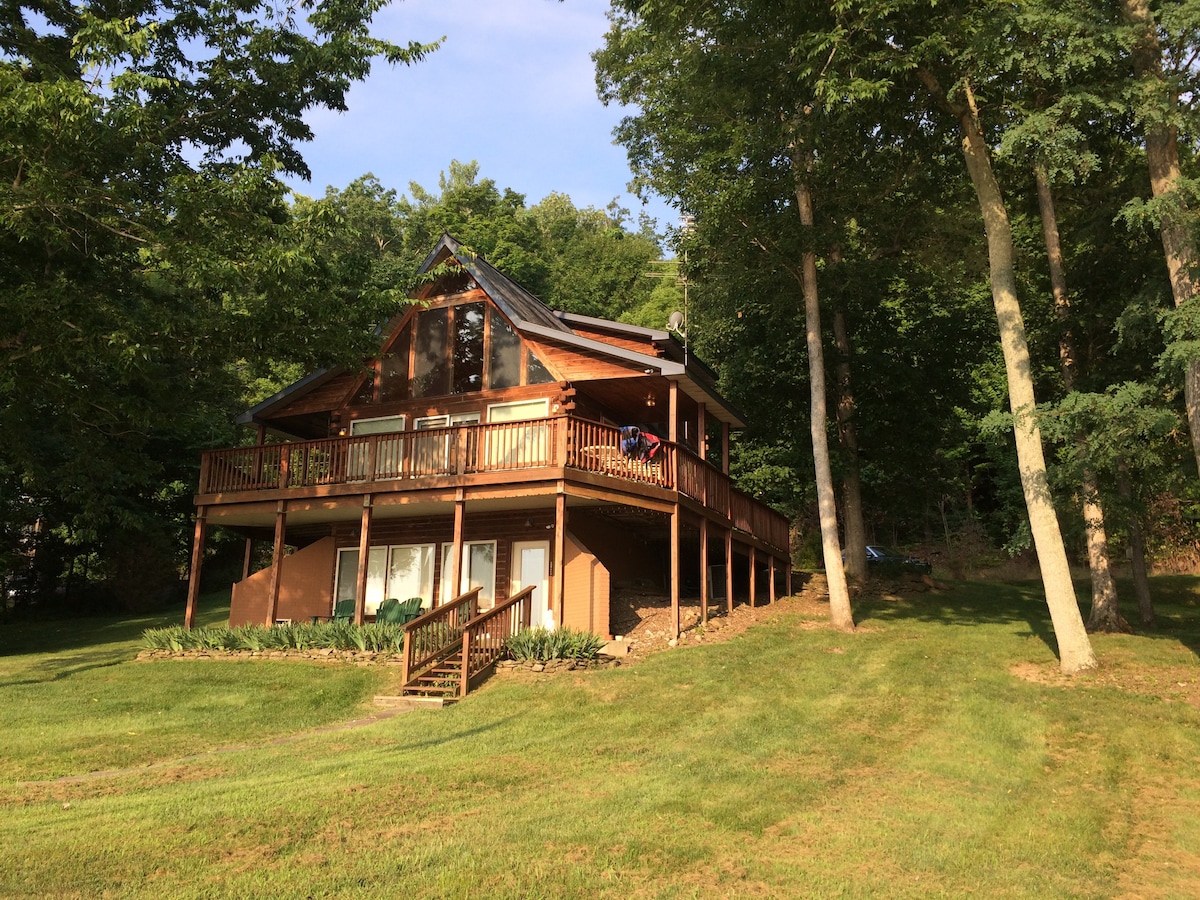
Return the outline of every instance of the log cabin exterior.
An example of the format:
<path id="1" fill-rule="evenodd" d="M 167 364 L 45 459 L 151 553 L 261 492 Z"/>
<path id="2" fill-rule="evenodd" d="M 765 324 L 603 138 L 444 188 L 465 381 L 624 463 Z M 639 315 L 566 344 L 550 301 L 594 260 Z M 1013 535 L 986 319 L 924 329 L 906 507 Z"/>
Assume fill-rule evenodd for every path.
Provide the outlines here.
<path id="1" fill-rule="evenodd" d="M 746 423 L 715 389 L 715 375 L 670 333 L 554 311 L 446 234 L 421 267 L 444 272 L 414 294 L 415 303 L 384 327 L 380 354 L 363 369 L 318 370 L 243 414 L 238 422 L 258 427 L 257 445 L 210 451 L 202 456 L 186 624 L 192 627 L 207 528 L 216 524 L 247 537 L 246 566 L 232 591 L 230 625 L 329 617 L 339 601 L 354 601 L 355 621 L 368 621 L 385 597 L 419 597 L 431 609 L 478 587 L 478 608 L 485 610 L 532 586 L 532 622 L 550 627 L 568 626 L 609 637 L 613 587 L 625 583 L 656 586 L 670 593 L 677 634 L 681 590 L 700 597 L 704 617 L 713 598 L 774 599 L 781 579 L 790 580 L 787 519 L 733 487 L 728 475 L 728 435 Z M 633 424 L 662 438 L 659 451 L 648 461 L 626 457 L 619 448 L 619 428 Z M 272 563 L 258 572 L 250 572 L 251 540 L 271 541 Z"/>

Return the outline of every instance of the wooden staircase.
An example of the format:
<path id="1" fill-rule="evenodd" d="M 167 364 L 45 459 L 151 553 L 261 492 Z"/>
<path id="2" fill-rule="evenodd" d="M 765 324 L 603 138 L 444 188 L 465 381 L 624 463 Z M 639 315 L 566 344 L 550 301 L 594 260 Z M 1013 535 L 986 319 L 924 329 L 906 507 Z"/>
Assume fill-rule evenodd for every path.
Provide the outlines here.
<path id="1" fill-rule="evenodd" d="M 402 688 L 403 695 L 413 695 L 456 699 L 462 692 L 462 654 L 460 649 L 408 680 Z"/>
<path id="2" fill-rule="evenodd" d="M 431 610 L 405 626 L 405 636 L 401 694 L 410 697 L 440 698 L 444 702 L 467 696 L 473 678 L 492 666 L 505 652 L 508 637 L 530 623 L 532 586 L 504 602 L 483 613 L 477 612 L 479 590 L 475 589 L 444 605 Z"/>

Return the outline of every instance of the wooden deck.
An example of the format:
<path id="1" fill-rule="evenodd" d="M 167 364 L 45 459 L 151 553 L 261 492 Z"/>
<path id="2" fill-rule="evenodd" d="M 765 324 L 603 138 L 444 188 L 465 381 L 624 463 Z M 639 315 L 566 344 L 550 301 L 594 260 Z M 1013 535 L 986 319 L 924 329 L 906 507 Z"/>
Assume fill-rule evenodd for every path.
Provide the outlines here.
<path id="1" fill-rule="evenodd" d="M 670 491 L 737 529 L 783 551 L 789 546 L 787 518 L 734 487 L 729 477 L 682 446 L 664 440 L 654 460 L 648 462 L 627 458 L 619 452 L 619 428 L 569 416 L 545 419 L 507 423 L 462 425 L 446 428 L 262 445 L 204 452 L 197 504 L 208 505 L 351 493 L 383 493 L 426 490 L 439 487 L 572 476 L 578 472 L 590 483 L 611 478 L 624 492 L 659 497 Z"/>

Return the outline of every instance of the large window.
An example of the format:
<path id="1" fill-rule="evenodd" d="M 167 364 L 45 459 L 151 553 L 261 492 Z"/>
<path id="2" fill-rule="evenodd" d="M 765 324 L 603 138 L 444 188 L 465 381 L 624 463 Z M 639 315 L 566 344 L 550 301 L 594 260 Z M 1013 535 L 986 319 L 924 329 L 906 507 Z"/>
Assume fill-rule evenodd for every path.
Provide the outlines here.
<path id="1" fill-rule="evenodd" d="M 440 583 L 440 603 L 447 603 L 455 597 L 475 587 L 480 588 L 479 601 L 479 609 L 489 609 L 495 604 L 495 595 L 496 541 L 466 542 L 463 546 L 463 558 L 459 588 L 456 592 L 451 588 L 450 579 L 452 566 L 451 559 L 454 548 L 452 543 L 442 544 L 442 567 Z"/>
<path id="2" fill-rule="evenodd" d="M 412 475 L 453 474 L 456 470 L 454 463 L 458 445 L 456 432 L 441 432 L 412 437 Z M 419 431 L 444 428 L 455 425 L 474 424 L 480 422 L 480 414 L 476 411 L 420 417 L 414 420 L 414 430 Z M 474 442 L 478 439 L 474 433 L 468 433 L 467 460 L 474 459 Z"/>
<path id="3" fill-rule="evenodd" d="M 367 615 L 373 615 L 386 596 L 384 594 L 388 547 L 371 547 L 368 553 L 368 562 L 365 610 Z M 335 602 L 352 601 L 356 599 L 356 594 L 358 571 L 358 548 L 339 549 Z"/>
<path id="4" fill-rule="evenodd" d="M 432 606 L 433 594 L 434 544 L 426 545 L 403 545 L 391 547 L 387 579 L 387 595 L 403 601 L 418 596 L 422 598 L 422 608 L 428 609 Z"/>
<path id="5" fill-rule="evenodd" d="M 490 315 L 491 323 L 491 342 L 489 384 L 489 389 L 501 389 L 521 385 L 521 363 L 522 345 L 519 337 L 504 318 L 497 311 L 492 310 Z"/>
<path id="6" fill-rule="evenodd" d="M 449 308 L 423 310 L 415 316 L 416 337 L 411 394 L 414 398 L 449 394 L 449 362 L 447 347 Z"/>
<path id="7" fill-rule="evenodd" d="M 408 399 L 408 377 L 411 334 L 411 328 L 405 328 L 382 357 L 380 372 L 380 402 L 400 401 Z"/>
<path id="8" fill-rule="evenodd" d="M 454 337 L 452 370 L 453 374 L 453 393 L 458 394 L 479 391 L 483 386 L 484 360 L 484 327 L 485 303 L 479 302 L 454 307 Z"/>
<path id="9" fill-rule="evenodd" d="M 422 598 L 422 608 L 430 608 L 433 600 L 433 579 L 434 544 L 420 545 L 403 545 L 371 547 L 368 552 L 368 565 L 366 589 L 366 614 L 373 616 L 384 599 L 391 598 L 403 600 L 418 596 Z M 356 600 L 359 549 L 355 548 L 339 548 L 335 602 Z"/>
<path id="10" fill-rule="evenodd" d="M 398 435 L 405 429 L 406 418 L 402 415 L 353 420 L 350 424 L 350 435 L 363 436 L 375 434 L 390 436 L 377 439 L 374 472 L 368 472 L 371 447 L 365 442 L 356 443 L 350 447 L 347 476 L 349 480 L 373 480 L 377 478 L 392 478 L 400 476 L 403 457 L 403 439 Z"/>
<path id="11" fill-rule="evenodd" d="M 508 428 L 488 429 L 486 456 L 488 468 L 503 469 L 533 467 L 547 465 L 549 458 L 549 425 L 543 421 L 527 421 L 547 418 L 550 403 L 545 397 L 541 399 L 489 405 L 488 410 L 488 423 L 514 423 Z"/>

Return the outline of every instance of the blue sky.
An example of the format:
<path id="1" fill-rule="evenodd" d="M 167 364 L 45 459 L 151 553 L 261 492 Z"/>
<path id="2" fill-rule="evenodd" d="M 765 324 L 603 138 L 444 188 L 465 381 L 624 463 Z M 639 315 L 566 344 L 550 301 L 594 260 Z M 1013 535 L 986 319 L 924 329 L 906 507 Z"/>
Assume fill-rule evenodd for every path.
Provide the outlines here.
<path id="1" fill-rule="evenodd" d="M 636 217 L 643 209 L 658 220 L 658 232 L 676 224 L 677 214 L 660 198 L 645 207 L 625 189 L 631 177 L 624 148 L 613 145 L 612 131 L 623 111 L 603 105 L 597 97 L 591 53 L 601 46 L 607 27 L 606 0 L 395 0 L 375 16 L 375 33 L 397 43 L 434 40 L 445 35 L 443 46 L 417 65 L 392 67 L 377 62 L 369 79 L 350 90 L 347 113 L 321 111 L 306 117 L 316 138 L 302 150 L 312 172 L 312 182 L 292 181 L 294 189 L 309 196 L 322 196 L 327 185 L 342 188 L 361 175 L 372 172 L 384 185 L 406 195 L 413 180 L 436 194 L 439 177 L 453 159 L 480 162 L 480 176 L 524 194 L 529 206 L 555 191 L 569 195 L 576 206 L 604 208 L 615 198 Z"/>

